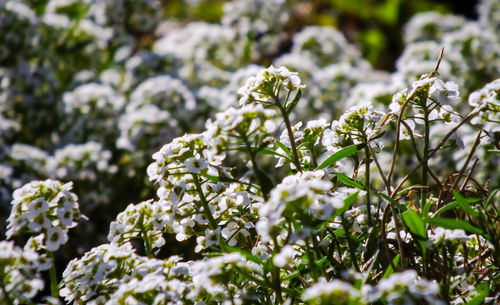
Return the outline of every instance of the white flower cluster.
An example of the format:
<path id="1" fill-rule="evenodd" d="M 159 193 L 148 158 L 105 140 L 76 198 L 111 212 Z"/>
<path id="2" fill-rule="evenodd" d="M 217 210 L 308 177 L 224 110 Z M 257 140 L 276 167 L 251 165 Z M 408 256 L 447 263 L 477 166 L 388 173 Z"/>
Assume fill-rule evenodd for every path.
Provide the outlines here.
<path id="1" fill-rule="evenodd" d="M 331 125 L 324 119 L 320 119 L 318 120 L 312 120 L 308 121 L 306 126 L 301 131 L 302 122 L 299 122 L 292 127 L 295 142 L 298 147 L 297 150 L 300 162 L 308 168 L 314 169 L 318 166 L 318 162 L 322 155 L 325 149 L 319 148 L 319 144 L 323 141 L 324 131 Z M 280 167 L 289 162 L 291 168 L 295 170 L 295 166 L 292 161 L 291 163 L 289 158 L 286 158 L 287 152 L 281 147 L 276 148 L 278 162 L 276 163 L 276 167 Z M 282 144 L 284 144 L 290 151 L 291 147 L 290 139 L 286 130 L 283 130 L 279 139 Z"/>
<path id="2" fill-rule="evenodd" d="M 140 260 L 141 258 L 135 254 L 132 246 L 129 242 L 122 245 L 110 244 L 105 244 L 92 249 L 81 258 L 70 261 L 63 273 L 63 278 L 61 284 L 60 296 L 64 298 L 66 302 L 76 304 L 86 304 L 95 299 L 96 304 L 102 302 L 106 295 L 112 293 L 118 288 L 120 283 L 118 280 L 131 272 Z"/>
<path id="3" fill-rule="evenodd" d="M 111 151 L 103 149 L 103 144 L 94 141 L 90 141 L 84 144 L 70 144 L 62 148 L 55 151 L 54 155 L 49 157 L 47 160 L 46 170 L 49 176 L 60 179 L 78 181 L 88 181 L 95 182 L 98 178 L 97 174 L 101 175 L 105 173 L 112 174 L 116 173 L 117 169 L 116 165 L 110 165 L 112 156 Z"/>
<path id="4" fill-rule="evenodd" d="M 479 114 L 471 120 L 471 124 L 484 124 L 485 129 L 492 133 L 500 131 L 500 79 L 499 79 L 487 84 L 481 89 L 470 94 L 469 99 L 469 105 L 475 108 L 475 110 Z"/>
<path id="5" fill-rule="evenodd" d="M 428 237 L 428 243 L 429 245 L 433 245 L 433 244 L 437 245 L 441 243 L 452 242 L 457 242 L 459 243 L 463 241 L 467 241 L 471 238 L 467 235 L 466 235 L 465 231 L 460 229 L 452 230 L 445 229 L 441 228 L 436 228 Z"/>
<path id="6" fill-rule="evenodd" d="M 360 51 L 350 44 L 342 33 L 330 27 L 324 27 L 310 26 L 305 28 L 294 36 L 292 52 L 304 55 L 307 58 L 311 58 L 318 66 L 326 66 L 333 63 L 344 62 L 353 66 L 358 65 L 366 67 L 370 66 L 362 57 Z"/>
<path id="7" fill-rule="evenodd" d="M 364 102 L 357 106 L 353 106 L 342 115 L 338 121 L 333 121 L 330 128 L 326 129 L 321 143 L 330 151 L 336 151 L 344 147 L 354 144 L 367 143 L 370 137 L 374 136 L 377 131 L 377 126 L 379 122 L 385 114 L 382 112 L 375 110 L 373 106 L 370 102 Z M 370 145 L 381 148 L 382 143 L 379 141 L 371 141 Z"/>
<path id="8" fill-rule="evenodd" d="M 51 180 L 44 181 L 33 181 L 16 190 L 13 195 L 12 210 L 8 220 L 7 226 L 8 230 L 6 234 L 8 238 L 23 232 L 30 232 L 36 234 L 42 234 L 44 237 L 44 246 L 50 251 L 55 251 L 68 241 L 68 230 L 75 227 L 78 219 L 83 218 L 79 211 L 78 197 L 71 191 L 72 187 L 72 183 L 63 184 L 57 181 Z"/>
<path id="9" fill-rule="evenodd" d="M 2 1 L 0 4 L 0 14 L 3 18 L 0 24 L 0 29 L 4 34 L 0 39 L 0 44 L 2 47 L 0 50 L 0 61 L 1 65 L 10 63 L 18 54 L 18 52 L 25 54 L 30 54 L 30 46 L 35 38 L 37 33 L 36 29 L 37 23 L 37 18 L 33 11 L 25 4 L 18 1 Z"/>
<path id="10" fill-rule="evenodd" d="M 115 221 L 111 222 L 108 237 L 108 241 L 111 243 L 123 244 L 134 238 L 139 238 L 143 239 L 147 247 L 149 247 L 148 251 L 162 247 L 166 243 L 162 234 L 168 224 L 169 227 L 172 222 L 169 215 L 162 206 L 152 200 L 149 200 L 138 204 L 131 204 L 122 212 L 118 215 Z"/>
<path id="11" fill-rule="evenodd" d="M 224 15 L 222 19 L 222 24 L 229 26 L 237 25 L 237 27 L 240 33 L 246 35 L 251 34 L 256 35 L 272 31 L 279 32 L 289 20 L 290 14 L 286 0 L 261 0 L 253 1 L 251 5 L 245 0 L 237 0 L 224 3 Z"/>
<path id="12" fill-rule="evenodd" d="M 339 199 L 335 194 L 331 192 L 333 184 L 324 178 L 325 171 L 316 171 L 312 172 L 305 172 L 285 177 L 282 182 L 271 191 L 270 199 L 259 207 L 259 214 L 260 218 L 256 225 L 257 232 L 260 234 L 263 241 L 269 241 L 277 237 L 280 233 L 280 227 L 288 220 L 301 221 L 304 216 L 309 214 L 320 219 L 328 219 L 336 209 L 343 207 L 343 198 Z M 306 222 L 302 226 L 307 227 Z"/>
<path id="13" fill-rule="evenodd" d="M 196 261 L 182 262 L 180 257 L 172 256 L 166 260 L 147 258 L 136 255 L 130 243 L 126 243 L 121 246 L 110 244 L 102 245 L 89 251 L 80 259 L 72 260 L 64 272 L 61 293 L 67 302 L 75 304 L 105 304 L 109 305 L 137 303 L 152 304 L 194 304 L 208 298 L 228 299 L 232 294 L 235 300 L 245 297 L 246 291 L 233 284 L 227 284 L 238 278 L 238 274 L 246 273 L 261 277 L 262 269 L 256 263 L 249 261 L 239 253 L 232 253 Z"/>
<path id="14" fill-rule="evenodd" d="M 362 304 L 359 299 L 361 294 L 350 284 L 346 282 L 337 279 L 330 281 L 328 281 L 323 277 L 318 280 L 318 282 L 306 289 L 302 295 L 302 299 L 311 303 L 312 304 L 324 305 L 331 304 L 351 304 L 355 302 Z"/>
<path id="15" fill-rule="evenodd" d="M 404 89 L 393 96 L 392 102 L 389 106 L 393 113 L 403 117 L 410 130 L 405 126 L 400 128 L 400 139 L 410 139 L 409 133 L 410 131 L 419 136 L 416 132 L 415 128 L 416 124 L 421 125 L 426 124 L 426 120 L 431 123 L 438 122 L 451 125 L 457 125 L 462 119 L 456 109 L 460 100 L 458 86 L 455 82 L 449 81 L 445 83 L 441 80 L 435 77 L 430 77 L 423 75 L 421 80 L 413 82 L 411 90 Z M 409 100 L 404 113 L 401 115 L 401 107 Z M 443 125 L 438 125 L 441 129 Z"/>
<path id="16" fill-rule="evenodd" d="M 234 143 L 239 139 L 248 144 L 254 145 L 264 140 L 265 136 L 272 134 L 277 128 L 275 121 L 272 119 L 277 116 L 277 112 L 272 109 L 264 109 L 263 105 L 248 104 L 236 109 L 232 107 L 222 112 L 216 113 L 214 121 L 209 119 L 206 124 L 206 132 L 211 142 L 210 144 L 217 147 L 222 146 L 227 148 L 230 142 Z"/>
<path id="17" fill-rule="evenodd" d="M 44 282 L 41 278 L 39 272 L 40 271 L 39 256 L 36 251 L 29 249 L 22 249 L 14 245 L 14 243 L 9 241 L 0 241 L 0 280 L 2 289 L 0 291 L 0 299 L 3 303 L 10 304 L 24 304 L 31 303 L 33 298 L 44 288 Z"/>
<path id="18" fill-rule="evenodd" d="M 186 129 L 195 129 L 200 123 L 193 119 L 193 112 L 197 111 L 197 104 L 193 95 L 189 89 L 185 86 L 181 80 L 165 75 L 160 75 L 149 78 L 140 83 L 130 95 L 130 100 L 125 111 L 119 118 L 118 125 L 120 132 L 120 137 L 117 139 L 116 146 L 136 154 L 144 153 L 138 156 L 141 165 L 145 162 L 146 156 L 150 155 L 164 143 L 175 137 L 178 133 L 179 128 Z"/>
<path id="19" fill-rule="evenodd" d="M 416 15 L 405 25 L 403 38 L 404 38 L 406 44 L 409 44 L 422 41 L 440 41 L 446 33 L 452 32 L 460 29 L 465 24 L 466 20 L 462 16 L 450 15 L 446 15 L 435 12 L 427 12 Z"/>
<path id="20" fill-rule="evenodd" d="M 430 281 L 419 277 L 415 270 L 407 270 L 403 272 L 391 274 L 388 278 L 380 280 L 376 287 L 376 291 L 372 297 L 372 298 L 377 299 L 384 297 L 387 301 L 388 304 L 421 304 L 425 301 L 428 304 L 445 304 L 437 298 L 439 295 L 440 289 L 438 283 L 435 281 Z"/>
<path id="21" fill-rule="evenodd" d="M 72 120 L 67 122 L 69 125 L 66 133 L 66 137 L 70 137 L 73 141 L 77 139 L 85 140 L 112 141 L 116 133 L 116 118 L 124 106 L 125 100 L 123 96 L 111 87 L 107 85 L 95 83 L 88 83 L 80 86 L 72 91 L 64 93 L 63 98 L 66 115 L 71 116 Z"/>
<path id="22" fill-rule="evenodd" d="M 291 72 L 285 67 L 280 67 L 278 68 L 271 66 L 266 69 L 259 71 L 257 75 L 248 78 L 244 86 L 239 89 L 237 94 L 241 95 L 239 102 L 241 106 L 255 101 L 256 102 L 267 104 L 268 103 L 273 103 L 273 101 L 269 102 L 269 100 L 278 98 L 280 94 L 280 90 L 283 86 L 289 92 L 297 90 L 306 87 L 301 82 L 297 72 Z"/>

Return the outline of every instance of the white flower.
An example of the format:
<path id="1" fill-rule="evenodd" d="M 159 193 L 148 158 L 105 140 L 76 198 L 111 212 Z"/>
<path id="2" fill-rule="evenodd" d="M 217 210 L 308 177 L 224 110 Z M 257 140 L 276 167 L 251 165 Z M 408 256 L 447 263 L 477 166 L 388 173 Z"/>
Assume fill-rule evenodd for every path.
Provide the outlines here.
<path id="1" fill-rule="evenodd" d="M 327 281 L 323 276 L 318 282 L 305 290 L 302 296 L 302 300 L 317 300 L 316 302 L 319 304 L 349 304 L 352 298 L 353 298 L 360 294 L 348 283 L 335 279 L 331 281 Z"/>
<path id="2" fill-rule="evenodd" d="M 72 226 L 73 222 L 74 210 L 74 206 L 72 202 L 68 201 L 66 202 L 65 202 L 63 206 L 56 209 L 60 222 L 66 227 L 68 227 Z"/>
<path id="3" fill-rule="evenodd" d="M 287 245 L 283 247 L 282 246 L 280 253 L 276 254 L 273 260 L 274 264 L 278 267 L 283 267 L 292 263 L 295 253 L 294 249 L 291 245 Z"/>
<path id="4" fill-rule="evenodd" d="M 193 158 L 188 158 L 184 163 L 184 164 L 189 172 L 192 173 L 197 174 L 208 167 L 208 165 L 205 159 L 204 158 L 200 158 L 192 157 Z"/>
<path id="5" fill-rule="evenodd" d="M 445 83 L 441 79 L 436 79 L 432 85 L 429 90 L 429 98 L 430 98 L 438 102 L 439 104 L 444 105 L 455 104 L 459 99 L 459 95 L 458 86 L 455 82 L 449 81 Z"/>
<path id="6" fill-rule="evenodd" d="M 46 235 L 46 239 L 45 239 L 47 250 L 52 251 L 56 251 L 61 245 L 66 243 L 68 239 L 67 233 L 62 229 L 59 227 L 52 227 L 47 230 Z"/>
<path id="7" fill-rule="evenodd" d="M 38 232 L 42 230 L 42 229 L 46 229 L 50 227 L 51 225 L 50 219 L 48 218 L 46 214 L 40 214 L 28 223 L 28 228 L 33 231 L 36 232 Z"/>

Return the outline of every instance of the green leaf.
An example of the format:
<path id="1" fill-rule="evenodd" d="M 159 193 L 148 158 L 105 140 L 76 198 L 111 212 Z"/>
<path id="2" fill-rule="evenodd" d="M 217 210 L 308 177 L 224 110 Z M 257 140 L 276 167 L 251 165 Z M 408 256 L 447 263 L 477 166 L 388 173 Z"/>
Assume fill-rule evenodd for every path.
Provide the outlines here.
<path id="1" fill-rule="evenodd" d="M 276 140 L 276 144 L 290 157 L 292 157 L 292 155 L 290 149 L 282 143 L 280 141 Z"/>
<path id="2" fill-rule="evenodd" d="M 406 211 L 406 207 L 405 207 L 397 202 L 397 201 L 386 194 L 381 192 L 377 193 L 382 197 L 387 200 L 391 203 L 402 212 Z"/>
<path id="3" fill-rule="evenodd" d="M 344 158 L 354 154 L 360 150 L 364 148 L 365 144 L 356 144 L 344 148 L 341 150 L 335 153 L 331 156 L 328 158 L 321 164 L 316 168 L 317 170 L 326 168 L 338 161 Z"/>
<path id="4" fill-rule="evenodd" d="M 383 279 L 388 278 L 394 271 L 392 267 L 392 265 L 389 265 L 385 272 L 384 271 Z M 393 265 L 396 266 L 398 265 L 400 258 L 400 254 L 399 254 L 395 256 L 393 260 Z"/>
<path id="5" fill-rule="evenodd" d="M 247 259 L 256 263 L 260 265 L 263 265 L 264 263 L 260 258 L 242 249 L 230 246 L 225 242 L 223 238 L 219 238 L 219 245 L 223 251 L 228 253 L 237 252 L 241 254 L 247 258 Z"/>
<path id="6" fill-rule="evenodd" d="M 452 202 L 451 202 L 442 207 L 431 216 L 431 218 L 435 218 L 440 214 L 446 211 L 454 208 L 458 206 L 458 202 L 454 201 Z"/>
<path id="7" fill-rule="evenodd" d="M 380 249 L 377 249 L 375 253 L 372 258 L 370 258 L 372 261 L 367 270 L 366 269 L 366 274 L 368 274 L 369 275 L 372 271 L 376 264 L 378 265 L 378 258 L 380 253 Z M 358 284 L 361 284 L 357 287 L 355 288 L 360 289 L 363 284 L 365 284 L 368 279 L 368 276 L 367 276 Z"/>
<path id="8" fill-rule="evenodd" d="M 432 201 L 426 201 L 426 202 L 423 207 L 422 210 L 421 214 L 423 218 L 427 218 L 428 216 L 428 215 Z"/>
<path id="9" fill-rule="evenodd" d="M 426 232 L 425 225 L 420 215 L 418 215 L 413 209 L 409 209 L 401 214 L 404 221 L 412 233 L 424 239 L 426 239 Z"/>
<path id="10" fill-rule="evenodd" d="M 281 277 L 281 279 L 282 281 L 289 280 L 296 278 L 300 276 L 300 272 L 296 271 L 292 273 Z"/>
<path id="11" fill-rule="evenodd" d="M 206 178 L 211 181 L 211 182 L 216 183 L 220 181 L 220 178 L 219 177 L 210 175 L 205 172 L 202 171 L 198 174 L 200 175 L 205 178 Z"/>
<path id="12" fill-rule="evenodd" d="M 490 290 L 489 289 L 488 283 L 484 282 L 480 284 L 476 287 L 476 289 L 477 295 L 465 304 L 468 305 L 477 305 L 482 304 L 483 301 L 486 296 L 488 296 Z"/>
<path id="13" fill-rule="evenodd" d="M 350 195 L 344 200 L 344 204 L 342 208 L 338 209 L 333 213 L 332 217 L 340 216 L 341 215 L 351 207 L 357 199 L 358 197 L 359 191 L 356 192 Z"/>
<path id="14" fill-rule="evenodd" d="M 338 180 L 345 184 L 345 185 L 360 189 L 364 190 L 364 186 L 357 181 L 353 179 L 342 173 L 333 173 L 337 176 Z"/>
<path id="15" fill-rule="evenodd" d="M 448 229 L 460 229 L 473 233 L 479 234 L 483 234 L 482 230 L 465 221 L 448 218 L 427 218 L 423 221 L 431 225 L 442 227 Z"/>
<path id="16" fill-rule="evenodd" d="M 461 195 L 458 191 L 454 190 L 453 189 L 453 193 L 457 203 L 458 203 L 459 206 L 472 216 L 476 217 L 479 216 L 479 213 L 467 202 L 465 198 L 461 196 Z"/>
<path id="17" fill-rule="evenodd" d="M 288 113 L 288 116 L 295 107 L 298 103 L 300 99 L 302 94 L 302 90 L 299 88 L 292 102 L 291 102 L 286 106 L 288 107 L 286 111 L 287 115 Z"/>
<path id="18" fill-rule="evenodd" d="M 433 214 L 431 218 L 436 218 L 438 215 L 443 213 L 444 212 L 460 206 L 462 209 L 464 204 L 465 205 L 466 205 L 470 207 L 470 203 L 476 202 L 480 199 L 472 198 L 463 198 L 462 196 L 462 198 L 465 202 L 465 204 L 463 202 L 462 205 L 456 200 L 447 204 L 442 207 L 437 211 Z M 478 212 L 474 210 L 475 213 L 479 213 Z M 467 211 L 465 208 L 463 209 Z"/>
<path id="19" fill-rule="evenodd" d="M 498 189 L 494 189 L 496 190 L 492 191 L 490 195 L 486 201 L 485 206 L 485 210 L 492 201 L 493 203 L 493 200 L 498 192 L 499 190 L 500 192 L 500 188 Z"/>

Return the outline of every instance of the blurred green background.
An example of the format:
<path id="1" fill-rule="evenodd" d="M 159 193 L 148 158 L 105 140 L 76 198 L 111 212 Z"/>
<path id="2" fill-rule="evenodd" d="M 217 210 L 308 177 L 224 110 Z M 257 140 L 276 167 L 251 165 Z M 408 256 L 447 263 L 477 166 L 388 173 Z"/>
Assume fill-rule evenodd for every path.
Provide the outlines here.
<path id="1" fill-rule="evenodd" d="M 477 0 L 458 1 L 453 0 L 321 0 L 303 1 L 296 0 L 293 9 L 295 21 L 294 26 L 290 31 L 294 32 L 306 25 L 317 25 L 332 26 L 342 31 L 350 41 L 356 43 L 360 48 L 364 56 L 375 68 L 390 71 L 394 71 L 394 63 L 403 50 L 402 29 L 406 22 L 414 15 L 420 12 L 431 11 L 465 16 L 469 19 L 477 19 L 476 9 Z M 163 0 L 166 15 L 176 19 L 181 19 L 186 21 L 201 20 L 209 22 L 219 22 L 223 14 L 223 6 L 224 0 L 213 0 L 195 1 L 194 7 L 187 8 L 184 0 Z"/>

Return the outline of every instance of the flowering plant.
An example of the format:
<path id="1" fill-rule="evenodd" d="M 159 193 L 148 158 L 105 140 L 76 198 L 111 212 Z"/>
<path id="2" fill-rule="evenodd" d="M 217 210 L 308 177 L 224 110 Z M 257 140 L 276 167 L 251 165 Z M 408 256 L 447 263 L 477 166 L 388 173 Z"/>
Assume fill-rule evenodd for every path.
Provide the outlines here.
<path id="1" fill-rule="evenodd" d="M 0 39 L 11 47 L 0 53 L 0 87 L 0 199 L 10 203 L 4 241 L 0 241 L 0 304 L 8 304 L 275 304 L 496 304 L 500 300 L 499 127 L 500 104 L 499 61 L 498 13 L 500 9 L 493 1 L 481 1 L 479 22 L 431 14 L 418 16 L 407 25 L 407 47 L 391 74 L 374 70 L 340 32 L 326 27 L 308 26 L 286 35 L 279 34 L 293 29 L 290 19 L 301 10 L 294 1 L 255 1 L 255 8 L 240 0 L 226 2 L 221 24 L 162 22 L 161 1 L 115 1 L 116 11 L 105 1 L 55 1 L 39 5 L 7 0 L 0 8 L 9 15 L 1 26 L 24 34 L 19 40 Z M 62 52 L 70 67 L 47 55 L 76 47 L 74 52 Z M 284 54 L 278 54 L 287 42 L 293 44 Z M 29 45 L 41 55 L 32 60 Z M 442 30 L 428 34 L 429 24 Z M 88 70 L 78 69 L 81 62 L 88 62 Z M 47 52 L 42 52 L 41 42 L 47 42 Z M 19 65 L 6 65 L 15 57 Z M 63 42 L 52 38 L 62 34 Z"/>

